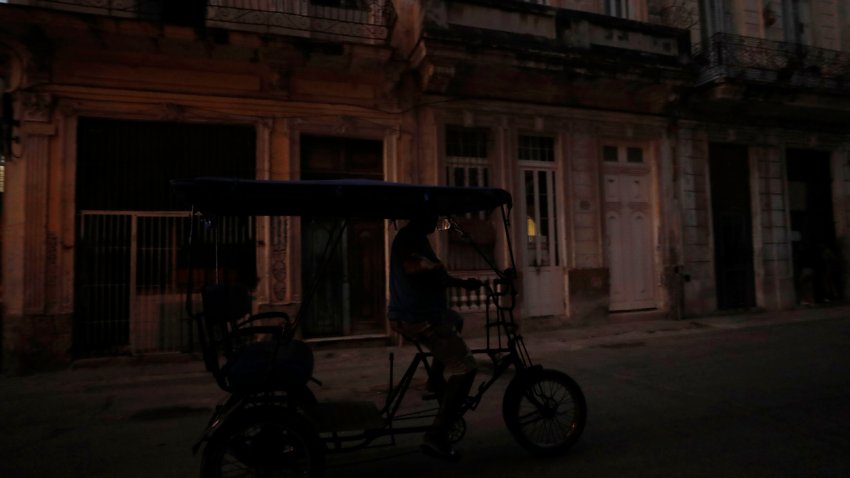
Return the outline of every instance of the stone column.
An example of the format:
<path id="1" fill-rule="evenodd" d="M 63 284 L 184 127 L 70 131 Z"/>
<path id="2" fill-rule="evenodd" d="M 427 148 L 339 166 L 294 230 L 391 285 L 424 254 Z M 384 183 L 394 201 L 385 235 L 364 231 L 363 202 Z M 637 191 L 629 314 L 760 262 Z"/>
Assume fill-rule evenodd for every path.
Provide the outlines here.
<path id="1" fill-rule="evenodd" d="M 683 251 L 684 245 L 683 232 L 681 159 L 679 155 L 682 149 L 680 137 L 678 133 L 680 126 L 678 122 L 670 122 L 661 140 L 658 151 L 659 211 L 659 245 L 662 249 L 662 281 L 664 287 L 662 308 L 667 311 L 669 317 L 674 320 L 682 319 L 684 314 L 684 282 L 688 275 L 684 268 Z"/>
<path id="2" fill-rule="evenodd" d="M 717 302 L 713 256 L 712 234 L 709 205 L 708 148 L 708 139 L 706 133 L 695 126 L 691 128 L 682 128 L 679 132 L 679 169 L 681 177 L 683 255 L 682 260 L 685 276 L 683 314 L 690 316 L 704 315 L 715 311 Z"/>
<path id="3" fill-rule="evenodd" d="M 46 251 L 48 199 L 51 195 L 48 189 L 49 179 L 49 138 L 55 134 L 56 128 L 51 124 L 32 120 L 36 118 L 26 117 L 22 130 L 22 160 L 25 165 L 25 176 L 24 205 L 25 217 L 24 234 L 25 238 L 24 249 L 24 315 L 37 315 L 46 313 L 46 280 L 47 249 Z M 39 108 L 43 105 L 33 104 L 26 104 L 27 101 L 38 102 L 45 100 L 37 95 L 29 95 L 24 104 L 26 108 Z"/>
<path id="4" fill-rule="evenodd" d="M 61 272 L 59 262 L 59 242 L 57 233 L 48 231 L 50 200 L 57 192 L 51 190 L 51 144 L 58 128 L 51 122 L 52 98 L 47 94 L 25 93 L 16 97 L 20 120 L 19 143 L 15 144 L 13 154 L 7 168 L 7 188 L 4 223 L 3 270 L 6 301 L 4 319 L 4 368 L 13 372 L 44 368 L 67 361 L 71 342 L 71 318 L 69 314 L 57 315 L 54 307 L 49 307 L 49 297 L 55 298 Z"/>
<path id="5" fill-rule="evenodd" d="M 277 307 L 292 303 L 292 267 L 290 254 L 291 246 L 291 219 L 287 217 L 271 217 L 269 223 L 268 249 L 267 254 L 269 290 L 268 301 L 271 306 Z M 291 133 L 287 118 L 273 118 L 271 122 L 268 136 L 269 172 L 269 179 L 278 180 L 286 180 L 293 179 L 293 167 Z"/>
<path id="6" fill-rule="evenodd" d="M 596 132 L 592 124 L 577 124 L 573 126 L 567 153 L 567 168 L 569 172 L 570 192 L 569 203 L 571 207 L 573 256 L 568 273 L 569 321 L 575 323 L 585 323 L 603 320 L 607 317 L 610 299 L 610 269 L 604 265 L 603 253 L 604 249 L 601 220 L 602 214 L 600 200 L 599 144 L 596 138 Z"/>
<path id="7" fill-rule="evenodd" d="M 789 225 L 789 212 L 787 206 L 787 194 L 782 151 L 774 140 L 769 146 L 751 147 L 751 153 L 754 157 L 757 165 L 755 187 L 758 198 L 758 207 L 754 212 L 755 229 L 754 238 L 756 276 L 760 283 L 756 283 L 757 304 L 769 310 L 779 310 L 793 307 L 795 302 L 795 293 L 790 239 L 788 235 Z"/>

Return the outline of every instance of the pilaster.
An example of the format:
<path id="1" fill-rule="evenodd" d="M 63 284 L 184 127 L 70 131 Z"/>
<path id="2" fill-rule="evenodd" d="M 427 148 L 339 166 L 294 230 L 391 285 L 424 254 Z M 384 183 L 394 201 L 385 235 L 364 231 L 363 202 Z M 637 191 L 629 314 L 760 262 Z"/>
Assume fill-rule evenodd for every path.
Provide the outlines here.
<path id="1" fill-rule="evenodd" d="M 21 245 L 23 258 L 22 269 L 17 275 L 22 279 L 21 283 L 23 302 L 23 314 L 28 315 L 37 315 L 46 313 L 47 288 L 55 285 L 55 274 L 47 274 L 48 267 L 56 268 L 57 264 L 58 245 L 55 234 L 49 235 L 47 228 L 48 220 L 50 155 L 50 138 L 56 134 L 56 126 L 50 123 L 51 99 L 49 95 L 29 93 L 20 95 L 21 117 L 19 161 L 23 163 L 20 172 L 24 187 L 20 199 L 23 206 L 23 241 Z M 9 208 L 15 208 L 14 203 L 10 203 Z M 48 242 L 48 235 L 54 239 Z M 49 275 L 54 277 L 48 280 Z"/>
<path id="2" fill-rule="evenodd" d="M 271 217 L 269 223 L 268 255 L 269 299 L 270 304 L 279 304 L 293 303 L 292 292 L 293 266 L 291 256 L 288 252 L 292 249 L 291 219 L 287 217 Z M 272 123 L 269 137 L 270 179 L 284 180 L 293 178 L 292 164 L 298 161 L 293 161 L 292 152 L 291 132 L 287 118 L 275 118 Z"/>
<path id="3" fill-rule="evenodd" d="M 47 94 L 26 92 L 16 94 L 15 109 L 20 125 L 16 132 L 18 140 L 14 145 L 11 157 L 7 164 L 4 226 L 3 265 L 5 307 L 3 324 L 4 356 L 4 368 L 13 372 L 43 368 L 66 359 L 71 343 L 71 325 L 70 314 L 61 314 L 62 269 L 59 231 L 50 229 L 51 198 L 56 196 L 51 190 L 51 147 L 58 128 L 52 121 L 53 99 Z"/>

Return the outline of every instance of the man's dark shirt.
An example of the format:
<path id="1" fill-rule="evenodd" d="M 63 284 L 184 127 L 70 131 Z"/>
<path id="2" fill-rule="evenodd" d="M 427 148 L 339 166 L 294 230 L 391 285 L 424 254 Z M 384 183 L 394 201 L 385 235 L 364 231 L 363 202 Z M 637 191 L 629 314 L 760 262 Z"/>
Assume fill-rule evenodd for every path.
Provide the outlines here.
<path id="1" fill-rule="evenodd" d="M 390 290 L 389 319 L 408 322 L 435 322 L 440 320 L 449 308 L 445 288 L 445 280 L 446 274 L 444 270 L 427 271 L 411 274 L 405 273 L 404 262 L 412 257 L 423 258 L 435 263 L 439 262 L 430 244 L 426 235 L 406 226 L 399 231 L 392 244 L 390 260 Z"/>

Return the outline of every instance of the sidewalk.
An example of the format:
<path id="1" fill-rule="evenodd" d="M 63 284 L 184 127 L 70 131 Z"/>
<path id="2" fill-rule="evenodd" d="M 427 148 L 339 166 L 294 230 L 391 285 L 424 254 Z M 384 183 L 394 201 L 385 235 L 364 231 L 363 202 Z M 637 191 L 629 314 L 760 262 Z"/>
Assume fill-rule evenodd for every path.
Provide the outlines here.
<path id="1" fill-rule="evenodd" d="M 84 405 L 100 407 L 98 414 L 107 418 L 119 420 L 147 414 L 211 410 L 223 395 L 199 359 L 186 355 L 154 355 L 144 357 L 85 360 L 74 363 L 66 370 L 20 377 L 0 377 L 0 417 L 23 412 L 29 404 L 41 403 L 50 398 L 67 397 Z M 565 327 L 555 330 L 539 330 L 523 333 L 533 357 L 599 346 L 614 347 L 652 338 L 799 322 L 845 318 L 850 317 L 850 305 L 842 305 L 780 311 L 716 316 L 674 321 L 663 319 L 611 319 L 607 323 L 578 327 Z M 381 393 L 387 387 L 389 355 L 394 353 L 397 378 L 416 349 L 411 346 L 372 346 L 366 347 L 317 344 L 313 347 L 316 363 L 315 376 L 324 383 L 318 392 L 322 397 L 339 398 L 356 394 L 363 397 Z M 471 347 L 484 347 L 483 337 L 468 340 Z"/>

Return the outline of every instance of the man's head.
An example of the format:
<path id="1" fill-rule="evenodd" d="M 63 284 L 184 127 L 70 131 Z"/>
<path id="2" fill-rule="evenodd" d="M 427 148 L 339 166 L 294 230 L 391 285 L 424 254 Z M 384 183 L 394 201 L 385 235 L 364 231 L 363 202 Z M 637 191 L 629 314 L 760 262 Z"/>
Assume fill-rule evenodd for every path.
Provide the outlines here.
<path id="1" fill-rule="evenodd" d="M 416 231 L 426 235 L 434 232 L 436 228 L 438 220 L 437 214 L 423 213 L 422 214 L 418 214 L 410 219 L 408 226 L 409 227 Z"/>

